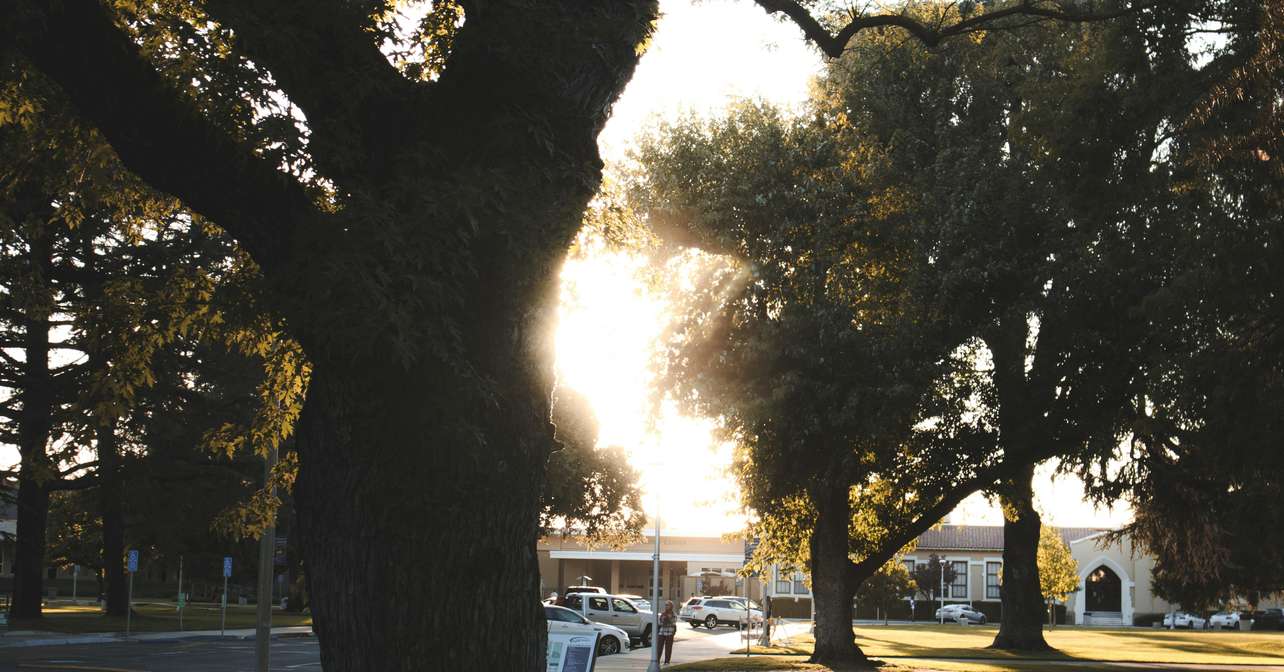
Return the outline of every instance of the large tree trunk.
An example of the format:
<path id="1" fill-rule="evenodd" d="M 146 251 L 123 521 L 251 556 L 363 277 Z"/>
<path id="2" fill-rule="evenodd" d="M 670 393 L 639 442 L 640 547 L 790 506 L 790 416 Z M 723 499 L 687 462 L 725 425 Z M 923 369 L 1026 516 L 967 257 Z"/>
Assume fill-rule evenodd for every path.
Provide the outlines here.
<path id="1" fill-rule="evenodd" d="M 97 437 L 100 512 L 102 527 L 102 563 L 106 584 L 106 614 L 116 616 L 124 616 L 128 608 L 128 595 L 127 580 L 124 565 L 125 546 L 124 531 L 123 492 L 120 469 L 121 457 L 113 424 L 105 423 L 98 426 Z"/>
<path id="2" fill-rule="evenodd" d="M 817 510 L 816 526 L 810 540 L 812 588 L 816 614 L 814 651 L 809 661 L 839 669 L 850 669 L 868 666 L 868 661 L 855 642 L 853 627 L 853 599 L 859 583 L 852 576 L 852 564 L 849 558 L 849 527 L 851 514 L 847 488 L 839 484 L 813 497 Z"/>
<path id="3" fill-rule="evenodd" d="M 1021 470 L 1020 475 L 1002 484 L 1000 497 L 1005 517 L 1002 586 L 1002 609 L 999 632 L 990 648 L 1025 651 L 1036 651 L 1049 649 L 1042 632 L 1045 604 L 1042 598 L 1037 563 L 1037 553 L 1041 523 L 1039 515 L 1033 506 L 1032 480 L 1034 466 Z"/>
<path id="4" fill-rule="evenodd" d="M 318 365 L 314 371 L 298 433 L 301 467 L 295 489 L 301 545 L 307 561 L 308 590 L 326 672 L 365 670 L 535 670 L 544 653 L 546 627 L 542 618 L 535 548 L 542 472 L 551 439 L 546 403 L 528 389 L 505 389 L 501 407 L 490 409 L 458 392 L 464 384 L 437 371 L 401 371 L 388 367 L 362 372 Z M 470 436 L 464 418 L 479 420 L 485 436 Z"/>
<path id="5" fill-rule="evenodd" d="M 19 473 L 17 499 L 17 533 L 14 562 L 14 587 L 11 605 L 11 617 L 15 619 L 36 619 L 41 617 L 45 563 L 46 528 L 49 505 L 49 492 L 45 483 L 27 473 L 26 462 L 24 458 L 24 467 Z"/>
<path id="6" fill-rule="evenodd" d="M 51 251 L 49 240 L 42 229 L 37 228 L 30 236 L 29 260 L 31 271 L 33 295 L 26 298 L 31 302 L 22 309 L 24 359 L 20 392 L 22 405 L 19 415 L 18 435 L 20 458 L 17 499 L 17 535 L 14 565 L 14 591 L 10 615 L 17 620 L 41 618 L 48 513 L 50 497 L 48 484 L 55 476 L 46 451 L 51 433 L 54 399 L 53 381 L 49 368 L 50 339 L 45 289 L 39 289 L 48 279 Z"/>

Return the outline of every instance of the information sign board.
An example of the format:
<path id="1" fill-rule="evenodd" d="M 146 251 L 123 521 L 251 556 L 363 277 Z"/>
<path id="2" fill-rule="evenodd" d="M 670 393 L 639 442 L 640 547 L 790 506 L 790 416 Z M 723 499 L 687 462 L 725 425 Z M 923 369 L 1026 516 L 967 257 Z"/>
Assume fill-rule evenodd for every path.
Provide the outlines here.
<path id="1" fill-rule="evenodd" d="M 592 672 L 595 668 L 598 633 L 589 634 L 549 633 L 547 652 L 547 672 Z"/>

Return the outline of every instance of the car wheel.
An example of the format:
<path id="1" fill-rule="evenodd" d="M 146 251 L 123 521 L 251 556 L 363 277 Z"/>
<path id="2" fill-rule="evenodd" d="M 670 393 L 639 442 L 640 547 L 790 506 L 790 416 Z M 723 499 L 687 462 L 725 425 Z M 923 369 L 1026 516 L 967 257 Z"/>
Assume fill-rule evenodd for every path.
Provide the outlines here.
<path id="1" fill-rule="evenodd" d="M 709 629 L 714 629 L 718 624 L 718 620 L 716 615 L 708 615 L 704 621 L 705 626 Z"/>
<path id="2" fill-rule="evenodd" d="M 598 656 L 607 656 L 617 654 L 621 651 L 621 643 L 614 636 L 606 636 L 599 639 L 598 650 Z"/>

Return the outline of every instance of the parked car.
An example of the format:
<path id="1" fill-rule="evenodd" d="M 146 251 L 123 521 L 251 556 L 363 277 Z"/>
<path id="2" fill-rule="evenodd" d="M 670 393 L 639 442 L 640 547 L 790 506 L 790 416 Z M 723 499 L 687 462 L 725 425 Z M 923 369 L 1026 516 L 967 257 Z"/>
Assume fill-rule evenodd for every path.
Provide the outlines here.
<path id="1" fill-rule="evenodd" d="M 710 597 L 706 595 L 693 595 L 683 605 L 678 607 L 678 617 L 691 624 L 691 627 L 700 627 L 700 619 L 696 619 L 695 623 L 691 622 L 694 617 L 692 607 L 701 603 Z"/>
<path id="2" fill-rule="evenodd" d="M 934 616 L 937 621 L 941 620 L 965 623 L 985 624 L 987 620 L 986 616 L 982 613 L 969 605 L 959 604 L 950 604 L 936 610 Z"/>
<path id="3" fill-rule="evenodd" d="M 564 607 L 544 605 L 544 609 L 549 633 L 557 632 L 561 633 L 591 635 L 598 632 L 597 656 L 606 656 L 628 650 L 630 645 L 629 635 L 618 627 L 590 621 L 582 615 Z"/>
<path id="4" fill-rule="evenodd" d="M 653 610 L 650 600 L 639 595 L 627 594 L 620 594 L 619 596 L 628 599 L 636 605 L 640 609 L 644 611 L 653 611 Z"/>
<path id="5" fill-rule="evenodd" d="M 1207 620 L 1192 613 L 1181 611 L 1177 611 L 1165 615 L 1162 624 L 1164 628 L 1170 628 L 1203 629 L 1207 627 Z"/>
<path id="6" fill-rule="evenodd" d="M 693 597 L 679 611 L 679 618 L 686 621 L 693 627 L 704 626 L 711 629 L 723 624 L 742 628 L 747 622 L 758 623 L 763 621 L 764 615 L 760 607 L 751 602 L 747 611 L 744 597 L 725 596 L 727 597 Z"/>
<path id="7" fill-rule="evenodd" d="M 624 596 L 590 593 L 575 593 L 568 595 L 564 606 L 586 617 L 591 621 L 611 625 L 625 631 L 632 641 L 638 642 L 643 646 L 650 646 L 655 615 L 649 610 L 643 610 Z"/>
<path id="8" fill-rule="evenodd" d="M 1244 613 L 1236 611 L 1222 611 L 1212 615 L 1208 620 L 1208 627 L 1215 629 L 1232 629 L 1237 630 L 1250 628 L 1252 623 L 1252 615 L 1249 613 Z"/>
<path id="9" fill-rule="evenodd" d="M 1252 614 L 1251 630 L 1284 630 L 1284 609 L 1276 608 L 1269 608 Z"/>
<path id="10" fill-rule="evenodd" d="M 563 598 L 568 595 L 575 593 L 591 593 L 604 594 L 607 592 L 604 588 L 597 586 L 582 586 L 570 586 L 565 589 L 562 594 Z"/>

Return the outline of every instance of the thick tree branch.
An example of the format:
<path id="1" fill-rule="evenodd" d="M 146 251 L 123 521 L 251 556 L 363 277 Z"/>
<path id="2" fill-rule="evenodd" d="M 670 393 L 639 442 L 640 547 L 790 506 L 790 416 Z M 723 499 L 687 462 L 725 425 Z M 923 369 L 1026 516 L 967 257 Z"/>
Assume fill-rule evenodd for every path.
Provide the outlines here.
<path id="1" fill-rule="evenodd" d="M 1006 7 L 977 14 L 946 25 L 931 25 L 906 14 L 857 14 L 836 33 L 832 33 L 797 0 L 754 0 L 768 12 L 784 14 L 801 29 L 806 37 L 831 58 L 839 58 L 857 33 L 870 28 L 894 27 L 903 29 L 931 48 L 952 37 L 985 29 L 1000 20 L 1020 16 L 1071 22 L 1091 22 L 1115 19 L 1148 6 L 1154 1 L 1126 3 L 1121 9 L 1101 12 L 1082 12 L 1063 9 L 1056 3 L 1042 2 L 1038 0 L 1022 0 Z"/>
<path id="2" fill-rule="evenodd" d="M 317 211 L 302 187 L 203 117 L 195 105 L 157 72 L 97 0 L 67 0 L 51 3 L 27 1 L 6 4 L 0 12 L 0 28 L 39 69 L 60 85 L 74 104 L 107 138 L 126 166 L 156 188 L 179 197 L 186 205 L 223 227 L 241 243 L 267 272 L 284 264 L 299 226 L 317 219 Z"/>
<path id="3" fill-rule="evenodd" d="M 996 467 L 953 488 L 935 504 L 927 509 L 912 522 L 887 540 L 878 552 L 870 555 L 858 562 L 853 562 L 850 567 L 853 577 L 862 580 L 870 575 L 898 553 L 907 544 L 929 529 L 947 515 L 968 496 L 993 484 L 997 480 L 1001 467 Z"/>
<path id="4" fill-rule="evenodd" d="M 362 13 L 363 4 L 328 1 L 308 2 L 282 2 L 278 0 L 213 0 L 205 6 L 212 17 L 235 32 L 237 46 L 254 61 L 267 67 L 284 92 L 306 114 L 310 135 L 309 147 L 315 160 L 330 177 L 343 181 L 368 178 L 369 173 L 381 174 L 390 152 L 397 149 L 411 120 L 408 114 L 417 84 L 406 79 L 388 61 L 376 44 L 376 36 L 360 27 L 370 22 Z"/>
<path id="5" fill-rule="evenodd" d="M 98 477 L 96 473 L 94 474 L 87 474 L 74 479 L 53 481 L 48 483 L 46 487 L 50 492 L 63 491 L 73 491 L 84 490 L 98 485 Z"/>
<path id="6" fill-rule="evenodd" d="M 976 492 L 986 489 L 1025 468 L 1061 454 L 1065 447 L 1065 442 L 1051 442 L 1047 445 L 1015 458 L 1010 458 L 982 469 L 973 477 L 951 488 L 936 503 L 925 510 L 909 524 L 890 537 L 877 552 L 858 562 L 852 562 L 850 566 L 853 578 L 862 580 L 871 574 L 893 557 L 907 544 L 929 529 L 952 511 L 967 497 Z"/>
<path id="7" fill-rule="evenodd" d="M 78 471 L 93 468 L 97 468 L 100 463 L 96 460 L 87 462 L 79 463 L 59 472 L 59 476 L 64 477 L 64 478 Z"/>

